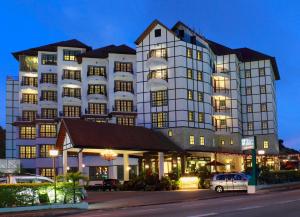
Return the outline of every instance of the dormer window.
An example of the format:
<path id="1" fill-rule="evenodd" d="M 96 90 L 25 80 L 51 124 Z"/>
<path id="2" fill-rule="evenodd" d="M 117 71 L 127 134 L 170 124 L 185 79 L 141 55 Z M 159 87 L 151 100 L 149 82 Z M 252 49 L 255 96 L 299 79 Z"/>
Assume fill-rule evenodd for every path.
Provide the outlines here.
<path id="1" fill-rule="evenodd" d="M 155 37 L 160 37 L 161 35 L 161 29 L 156 29 L 155 32 Z"/>
<path id="2" fill-rule="evenodd" d="M 178 32 L 178 36 L 181 38 L 185 37 L 184 36 L 184 30 L 179 30 Z"/>
<path id="3" fill-rule="evenodd" d="M 196 36 L 191 36 L 190 39 L 191 44 L 196 44 Z"/>
<path id="4" fill-rule="evenodd" d="M 79 50 L 63 50 L 63 60 L 66 61 L 76 61 L 77 59 L 77 57 L 75 57 L 81 53 L 81 51 Z"/>

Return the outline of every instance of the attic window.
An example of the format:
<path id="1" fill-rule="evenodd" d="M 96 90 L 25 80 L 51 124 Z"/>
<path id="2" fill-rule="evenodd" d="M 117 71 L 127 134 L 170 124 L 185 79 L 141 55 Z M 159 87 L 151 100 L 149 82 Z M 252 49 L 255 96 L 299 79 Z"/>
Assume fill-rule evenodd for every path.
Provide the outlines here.
<path id="1" fill-rule="evenodd" d="M 161 29 L 156 29 L 155 32 L 155 37 L 160 37 L 161 35 Z"/>
<path id="2" fill-rule="evenodd" d="M 182 38 L 184 37 L 184 30 L 179 30 L 178 33 L 179 37 Z"/>
<path id="3" fill-rule="evenodd" d="M 196 36 L 192 36 L 191 35 L 190 40 L 192 44 L 196 44 Z"/>

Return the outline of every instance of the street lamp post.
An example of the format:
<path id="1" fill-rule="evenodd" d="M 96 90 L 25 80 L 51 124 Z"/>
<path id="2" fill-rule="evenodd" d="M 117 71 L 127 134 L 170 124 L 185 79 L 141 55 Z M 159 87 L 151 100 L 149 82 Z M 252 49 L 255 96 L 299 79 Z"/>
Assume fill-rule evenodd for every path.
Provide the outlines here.
<path id="1" fill-rule="evenodd" d="M 56 190 L 56 162 L 55 160 L 58 155 L 58 150 L 54 149 L 50 150 L 49 153 L 50 157 L 52 157 L 53 163 L 54 180 L 54 203 L 58 202 L 57 201 Z"/>

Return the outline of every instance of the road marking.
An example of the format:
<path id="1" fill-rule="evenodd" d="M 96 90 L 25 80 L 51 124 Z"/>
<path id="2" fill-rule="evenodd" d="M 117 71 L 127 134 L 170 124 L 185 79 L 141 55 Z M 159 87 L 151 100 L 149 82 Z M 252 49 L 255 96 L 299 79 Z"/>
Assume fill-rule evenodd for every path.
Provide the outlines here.
<path id="1" fill-rule="evenodd" d="M 284 204 L 294 202 L 299 201 L 300 199 L 296 199 L 292 200 L 289 200 L 277 202 L 276 204 Z"/>
<path id="2" fill-rule="evenodd" d="M 202 203 L 196 203 L 188 204 L 184 204 L 180 207 L 189 207 L 202 205 L 206 205 L 208 203 L 204 203 L 200 202 Z"/>
<path id="3" fill-rule="evenodd" d="M 220 213 L 211 212 L 213 213 L 199 214 L 200 215 L 187 216 L 188 217 L 203 217 L 217 215 Z"/>
<path id="4" fill-rule="evenodd" d="M 237 210 L 247 210 L 259 208 L 262 208 L 264 206 L 247 206 L 249 207 L 245 207 L 236 209 Z"/>

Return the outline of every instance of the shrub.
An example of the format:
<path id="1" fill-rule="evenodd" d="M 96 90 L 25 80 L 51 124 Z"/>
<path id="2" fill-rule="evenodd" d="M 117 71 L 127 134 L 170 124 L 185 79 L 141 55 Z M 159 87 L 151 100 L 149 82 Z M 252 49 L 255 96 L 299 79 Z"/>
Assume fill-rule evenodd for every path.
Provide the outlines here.
<path id="1" fill-rule="evenodd" d="M 300 181 L 300 172 L 298 171 L 271 171 L 268 169 L 262 168 L 261 172 L 258 177 L 258 183 L 261 184 L 273 184 L 286 183 L 291 182 Z"/>

